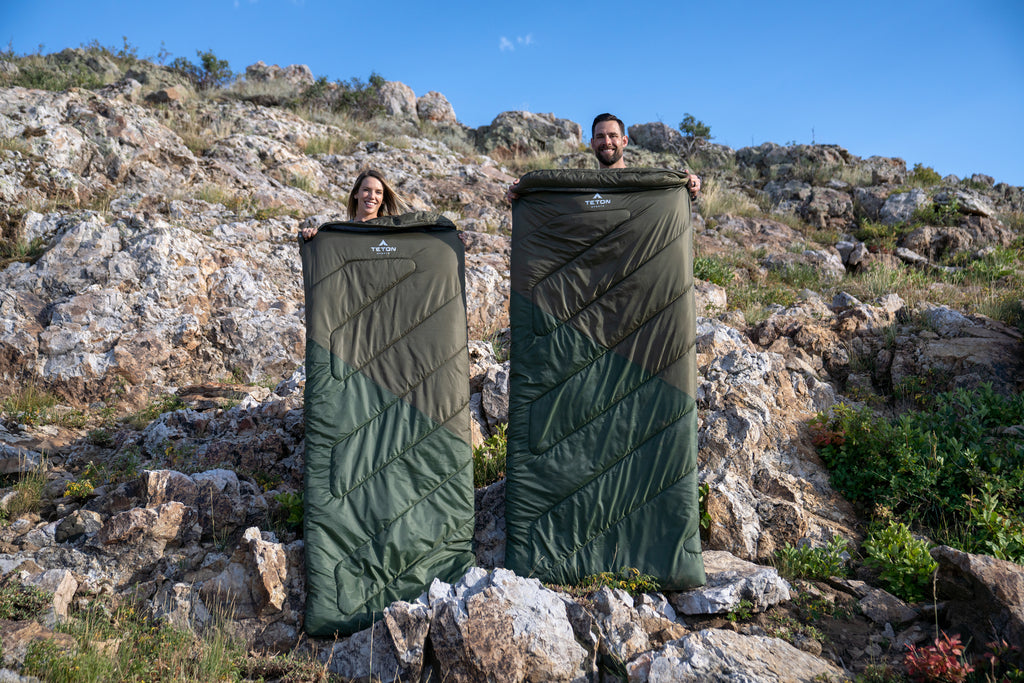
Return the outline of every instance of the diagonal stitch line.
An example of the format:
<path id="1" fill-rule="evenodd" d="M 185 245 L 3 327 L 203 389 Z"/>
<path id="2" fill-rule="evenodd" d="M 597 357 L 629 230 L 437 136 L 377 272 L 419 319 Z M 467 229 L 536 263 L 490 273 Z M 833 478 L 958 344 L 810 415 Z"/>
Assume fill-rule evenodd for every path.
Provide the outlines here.
<path id="1" fill-rule="evenodd" d="M 399 512 L 395 517 L 385 524 L 380 526 L 371 532 L 362 543 L 347 552 L 348 557 L 353 556 L 361 550 L 372 543 L 382 532 L 386 531 L 396 524 L 401 518 L 405 516 L 419 504 L 435 494 L 446 484 L 468 467 L 472 465 L 472 460 L 470 459 L 418 499 L 413 501 L 403 510 Z"/>
<path id="2" fill-rule="evenodd" d="M 659 255 L 666 250 L 675 242 L 684 238 L 685 234 L 680 234 L 671 240 L 651 255 L 651 257 L 639 264 L 631 270 L 623 274 L 621 278 L 609 284 L 605 290 L 596 292 L 594 296 L 572 313 L 564 321 L 556 318 L 559 322 L 549 331 L 544 335 L 548 335 L 553 332 L 578 316 L 602 297 L 646 266 L 648 266 L 653 258 Z M 573 262 L 569 262 L 559 269 L 565 268 Z M 535 291 L 537 286 L 534 286 L 531 291 Z"/>
<path id="3" fill-rule="evenodd" d="M 553 442 L 544 451 L 537 451 L 530 445 L 530 452 L 536 455 L 540 455 L 549 450 L 608 411 L 631 394 L 636 392 L 666 369 L 681 359 L 695 347 L 696 339 L 687 345 L 681 353 L 651 372 L 651 376 L 631 388 L 626 389 L 622 394 L 613 398 L 602 408 L 571 429 L 563 436 Z M 556 385 L 530 401 L 531 406 L 592 365 L 616 348 L 614 346 L 603 351 L 577 370 L 570 374 L 560 379 Z M 685 292 L 670 302 L 662 309 L 650 317 L 648 321 L 666 309 L 685 294 Z M 625 338 L 616 344 L 621 343 Z"/>
<path id="4" fill-rule="evenodd" d="M 382 407 L 378 412 L 370 416 L 350 431 L 342 435 L 330 445 L 332 449 L 356 432 L 367 425 L 389 409 L 393 405 L 407 396 L 426 381 L 434 374 L 458 356 L 464 349 L 459 347 L 454 353 L 445 359 L 437 366 L 427 371 L 422 378 L 401 394 L 395 395 L 395 398 Z"/>
<path id="5" fill-rule="evenodd" d="M 582 365 L 577 369 L 559 378 L 557 383 L 546 391 L 531 399 L 531 403 L 541 399 L 554 390 L 560 385 L 585 370 L 604 356 L 613 351 L 635 333 L 674 304 L 695 286 L 692 282 L 676 296 L 671 299 L 662 307 L 654 311 L 647 318 L 636 323 L 632 329 L 628 329 L 619 339 L 613 341 L 609 347 L 601 346 L 601 351 L 586 363 Z M 668 364 L 657 370 L 656 374 L 661 372 Z"/>
<path id="6" fill-rule="evenodd" d="M 409 570 L 414 569 L 419 562 L 426 557 L 436 551 L 439 546 L 447 545 L 448 541 L 462 532 L 464 528 L 468 527 L 475 523 L 474 520 L 469 520 L 452 531 L 453 532 L 443 539 L 439 539 L 441 542 L 430 548 L 400 568 L 398 572 L 390 581 L 385 582 L 379 590 L 367 597 L 363 604 L 364 605 L 370 602 L 387 589 L 387 587 L 395 583 L 405 575 Z"/>
<path id="7" fill-rule="evenodd" d="M 611 522 L 573 550 L 550 568 L 549 571 L 565 565 L 569 560 L 599 537 L 603 535 L 616 526 L 622 523 L 626 518 L 652 503 L 659 497 L 687 477 L 697 472 L 696 465 L 694 467 L 683 473 L 654 494 L 635 507 L 622 514 L 618 519 Z"/>
<path id="8" fill-rule="evenodd" d="M 337 378 L 340 382 L 346 380 L 354 374 L 361 371 L 374 361 L 381 357 L 388 350 L 422 324 L 451 303 L 460 298 L 460 293 L 457 293 L 450 298 L 444 301 L 435 308 L 431 310 L 423 317 L 416 321 L 409 327 L 405 330 L 401 332 L 393 339 L 374 353 L 361 365 L 357 367 L 349 366 L 353 369 L 343 377 Z M 340 326 L 331 331 L 331 336 L 341 328 Z"/>
<path id="9" fill-rule="evenodd" d="M 544 275 L 531 286 L 531 289 L 535 289 L 546 281 L 563 271 L 580 259 L 587 253 L 606 242 L 611 241 L 613 236 L 619 228 L 632 218 L 628 217 L 622 221 L 614 225 L 606 233 L 602 235 L 595 241 L 589 244 L 584 245 L 582 249 L 572 254 L 568 260 L 553 270 Z"/>
<path id="10" fill-rule="evenodd" d="M 619 396 L 613 398 L 611 402 L 588 418 L 571 429 L 563 436 L 554 441 L 543 451 L 535 451 L 531 446 L 530 451 L 535 455 L 541 455 L 551 450 L 563 441 L 584 428 L 592 422 L 621 403 L 628 397 L 641 389 L 648 383 L 658 378 L 658 374 L 683 358 L 695 347 L 695 340 L 683 350 L 681 354 L 661 367 L 658 371 L 632 388 L 627 390 Z"/>
<path id="11" fill-rule="evenodd" d="M 385 289 L 379 291 L 364 303 L 334 328 L 333 332 L 346 324 L 369 306 L 406 279 L 410 277 L 417 271 L 415 267 L 411 271 L 403 275 L 396 280 L 392 281 Z M 367 259 L 361 259 L 359 260 L 345 263 L 342 267 L 333 272 L 332 274 L 339 272 L 351 263 L 371 262 Z M 381 259 L 379 260 L 400 261 L 411 261 L 414 267 L 416 262 L 409 259 Z M 314 287 L 324 280 L 326 277 L 317 282 Z"/>
<path id="12" fill-rule="evenodd" d="M 436 431 L 443 428 L 444 424 L 455 417 L 468 405 L 468 400 L 457 407 L 454 413 L 446 417 L 439 423 L 435 422 L 433 427 L 418 438 L 411 442 L 389 459 L 383 462 L 375 469 L 353 485 L 347 490 L 334 496 L 337 498 L 343 498 L 364 484 L 371 478 L 395 461 Z"/>
<path id="13" fill-rule="evenodd" d="M 630 447 L 611 462 L 602 470 L 596 473 L 585 481 L 580 482 L 578 486 L 568 493 L 559 501 L 550 506 L 536 516 L 535 520 L 531 524 L 531 536 L 534 529 L 543 517 L 547 516 L 579 491 L 586 487 L 622 462 L 652 440 L 656 438 L 673 426 L 684 416 L 696 409 L 696 401 L 691 405 L 669 418 L 665 426 L 657 430 Z"/>
<path id="14" fill-rule="evenodd" d="M 621 226 L 633 219 L 633 215 L 625 219 L 621 222 L 616 224 L 607 232 L 598 239 L 572 255 L 570 259 L 555 269 L 544 275 L 531 286 L 531 289 L 535 289 L 542 284 L 568 268 L 578 261 L 586 254 L 598 246 L 604 243 L 612 240 L 612 237 Z M 656 254 L 661 252 L 682 235 L 680 234 L 670 240 L 664 245 L 657 249 Z M 637 266 L 642 266 L 646 261 Z M 625 235 L 628 237 L 628 230 Z M 620 235 L 615 235 L 617 239 Z"/>

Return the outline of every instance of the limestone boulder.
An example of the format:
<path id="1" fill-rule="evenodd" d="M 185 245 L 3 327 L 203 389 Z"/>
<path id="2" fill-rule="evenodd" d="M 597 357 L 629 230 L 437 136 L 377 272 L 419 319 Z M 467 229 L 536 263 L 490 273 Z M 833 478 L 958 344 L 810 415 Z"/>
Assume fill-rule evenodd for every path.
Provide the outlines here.
<path id="1" fill-rule="evenodd" d="M 484 151 L 499 158 L 538 154 L 542 152 L 558 154 L 577 150 L 582 140 L 582 129 L 580 125 L 570 120 L 557 118 L 552 114 L 537 113 L 522 111 L 507 111 L 498 115 L 489 126 L 480 127 L 477 131 L 478 140 Z"/>
<path id="2" fill-rule="evenodd" d="M 453 107 L 447 99 L 442 93 L 435 91 L 430 91 L 417 99 L 416 104 L 416 113 L 420 120 L 444 124 L 455 124 L 457 121 Z"/>

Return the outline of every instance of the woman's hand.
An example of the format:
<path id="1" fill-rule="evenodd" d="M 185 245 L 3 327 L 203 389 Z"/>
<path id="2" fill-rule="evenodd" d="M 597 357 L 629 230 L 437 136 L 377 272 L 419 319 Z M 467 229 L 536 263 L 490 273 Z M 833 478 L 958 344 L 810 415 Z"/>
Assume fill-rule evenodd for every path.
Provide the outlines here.
<path id="1" fill-rule="evenodd" d="M 310 226 L 302 229 L 301 233 L 303 237 L 307 241 L 311 239 L 316 235 L 318 231 L 318 227 L 314 226 Z"/>

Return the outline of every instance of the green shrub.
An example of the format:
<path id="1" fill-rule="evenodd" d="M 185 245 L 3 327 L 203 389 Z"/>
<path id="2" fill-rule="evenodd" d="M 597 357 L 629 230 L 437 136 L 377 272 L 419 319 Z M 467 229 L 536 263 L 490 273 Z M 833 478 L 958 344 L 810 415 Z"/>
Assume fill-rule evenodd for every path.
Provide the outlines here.
<path id="1" fill-rule="evenodd" d="M 821 580 L 836 576 L 845 576 L 847 572 L 845 553 L 847 549 L 847 540 L 835 536 L 824 546 L 813 548 L 808 545 L 796 547 L 789 544 L 775 553 L 775 565 L 780 574 L 787 579 L 795 579 L 799 578 Z"/>
<path id="2" fill-rule="evenodd" d="M 183 76 L 198 90 L 207 90 L 224 87 L 231 81 L 234 75 L 230 69 L 229 62 L 218 58 L 211 49 L 204 52 L 197 49 L 197 55 L 201 61 L 198 65 L 183 57 L 179 57 L 172 61 L 169 67 Z"/>
<path id="3" fill-rule="evenodd" d="M 971 512 L 971 504 L 986 492 L 1000 501 L 994 509 L 1012 524 L 1024 514 L 1024 435 L 1010 427 L 1024 423 L 1024 393 L 1007 398 L 994 392 L 989 385 L 973 390 L 960 389 L 936 395 L 921 394 L 922 407 L 891 420 L 883 419 L 867 408 L 854 409 L 842 404 L 834 406 L 830 415 L 819 415 L 811 426 L 834 487 L 850 500 L 870 510 L 873 505 L 883 508 L 912 524 L 925 526 L 933 537 L 948 535 L 944 542 L 964 550 L 986 540 L 977 528 L 979 511 Z M 1010 553 L 1012 545 L 1008 540 L 1004 549 Z"/>
<path id="4" fill-rule="evenodd" d="M 948 226 L 957 226 L 960 221 L 960 209 L 959 204 L 955 199 L 947 204 L 929 203 L 917 208 L 914 212 L 910 224 L 913 225 Z"/>
<path id="5" fill-rule="evenodd" d="M 924 188 L 930 187 L 938 184 L 942 182 L 941 176 L 930 166 L 924 166 L 920 163 L 915 163 L 908 180 L 911 185 Z"/>
<path id="6" fill-rule="evenodd" d="M 971 552 L 985 554 L 1024 565 L 1024 522 L 1019 513 L 1007 507 L 1000 499 L 991 482 L 987 482 L 978 497 L 964 495 L 967 501 L 970 519 L 970 534 L 966 549 Z"/>
<path id="7" fill-rule="evenodd" d="M 287 492 L 275 495 L 275 500 L 279 503 L 284 523 L 288 526 L 294 529 L 301 529 L 303 525 L 304 515 L 303 493 Z"/>
<path id="8" fill-rule="evenodd" d="M 487 438 L 482 445 L 475 448 L 473 452 L 474 484 L 476 488 L 483 487 L 502 479 L 505 475 L 507 452 L 507 424 L 503 423 L 497 426 L 495 434 Z"/>
<path id="9" fill-rule="evenodd" d="M 708 281 L 720 286 L 724 286 L 730 283 L 735 276 L 735 270 L 730 264 L 720 258 L 710 257 L 702 257 L 698 256 L 694 258 L 694 276 L 700 279 Z"/>
<path id="10" fill-rule="evenodd" d="M 603 587 L 623 590 L 633 595 L 656 592 L 660 589 L 657 579 L 653 576 L 642 574 L 637 568 L 627 567 L 614 572 L 603 572 L 587 576 L 575 589 L 580 593 L 585 594 L 594 592 Z"/>
<path id="11" fill-rule="evenodd" d="M 679 129 L 685 137 L 695 140 L 709 140 L 713 139 L 710 127 L 701 121 L 697 120 L 693 115 L 686 113 L 683 120 L 679 125 Z"/>
<path id="12" fill-rule="evenodd" d="M 52 599 L 52 595 L 33 586 L 26 586 L 12 578 L 0 584 L 0 619 L 14 621 L 34 618 L 46 610 Z"/>
<path id="13" fill-rule="evenodd" d="M 930 556 L 927 541 L 915 539 L 906 525 L 900 522 L 890 521 L 887 525 L 873 530 L 863 544 L 866 565 L 880 572 L 880 579 L 887 590 L 897 596 L 910 602 L 920 602 L 929 595 L 932 576 L 938 565 Z"/>

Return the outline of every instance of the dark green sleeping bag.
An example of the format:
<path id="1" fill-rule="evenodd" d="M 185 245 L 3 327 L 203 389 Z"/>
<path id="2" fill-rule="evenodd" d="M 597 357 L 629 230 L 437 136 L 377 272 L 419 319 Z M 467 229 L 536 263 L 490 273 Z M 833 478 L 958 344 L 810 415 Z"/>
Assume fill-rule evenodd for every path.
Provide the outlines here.
<path id="1" fill-rule="evenodd" d="M 435 214 L 410 214 L 362 223 L 328 223 L 311 240 L 301 244 L 306 311 L 305 459 L 304 524 L 307 582 L 306 632 L 315 636 L 354 632 L 368 625 L 391 601 L 416 599 L 435 577 L 454 583 L 473 563 L 472 542 L 474 511 L 468 399 L 468 363 L 464 279 L 464 250 L 453 223 Z"/>
<path id="2" fill-rule="evenodd" d="M 510 316 L 512 329 L 506 505 L 506 566 L 520 574 L 569 585 L 588 575 L 632 567 L 657 578 L 664 589 L 687 589 L 705 583 L 699 535 L 694 280 L 690 207 L 685 174 L 658 169 L 537 171 L 527 174 L 518 182 L 519 199 L 513 203 Z"/>

